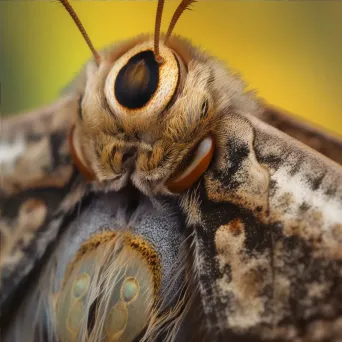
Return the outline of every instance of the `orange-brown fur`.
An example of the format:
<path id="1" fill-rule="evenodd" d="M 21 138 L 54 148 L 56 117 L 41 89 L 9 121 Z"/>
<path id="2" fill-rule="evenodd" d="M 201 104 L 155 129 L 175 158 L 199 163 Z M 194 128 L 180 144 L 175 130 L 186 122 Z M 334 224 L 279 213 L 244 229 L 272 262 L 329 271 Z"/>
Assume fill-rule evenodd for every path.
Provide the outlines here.
<path id="1" fill-rule="evenodd" d="M 101 55 L 102 60 L 99 69 L 94 62 L 89 62 L 86 68 L 86 84 L 82 104 L 83 118 L 76 123 L 79 132 L 76 138 L 82 140 L 82 149 L 89 166 L 95 173 L 99 181 L 108 183 L 109 187 L 117 190 L 126 184 L 126 180 L 118 179 L 128 167 L 134 184 L 142 191 L 148 194 L 169 193 L 164 185 L 165 181 L 175 173 L 179 165 L 187 154 L 203 139 L 212 131 L 217 140 L 221 140 L 220 127 L 227 113 L 222 114 L 221 110 L 232 102 L 238 103 L 246 111 L 257 108 L 256 103 L 249 96 L 244 94 L 244 84 L 228 71 L 220 62 L 195 48 L 187 40 L 177 37 L 173 37 L 168 44 L 183 59 L 186 71 L 174 102 L 161 113 L 157 112 L 148 121 L 144 116 L 138 115 L 117 118 L 107 105 L 104 93 L 105 80 L 117 57 L 135 43 L 151 40 L 149 35 L 134 39 L 132 44 L 125 42 L 108 49 Z M 124 165 L 122 161 L 123 153 L 131 148 L 136 148 L 137 156 L 135 165 Z M 200 118 L 201 108 L 205 100 L 209 106 L 208 114 L 204 119 Z"/>

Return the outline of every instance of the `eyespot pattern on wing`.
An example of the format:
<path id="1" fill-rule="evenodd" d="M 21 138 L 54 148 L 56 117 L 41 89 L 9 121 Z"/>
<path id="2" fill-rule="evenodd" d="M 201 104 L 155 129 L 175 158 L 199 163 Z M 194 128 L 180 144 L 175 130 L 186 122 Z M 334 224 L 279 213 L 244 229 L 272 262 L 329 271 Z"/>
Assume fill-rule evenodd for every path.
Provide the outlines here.
<path id="1" fill-rule="evenodd" d="M 107 232 L 96 234 L 82 246 L 75 258 L 66 271 L 63 285 L 57 299 L 56 308 L 57 331 L 61 340 L 66 341 L 74 341 L 86 339 L 92 341 L 98 341 L 104 338 L 108 341 L 131 341 L 139 335 L 148 323 L 159 289 L 158 259 L 155 252 L 150 244 L 138 237 L 127 234 L 121 235 L 117 233 Z"/>

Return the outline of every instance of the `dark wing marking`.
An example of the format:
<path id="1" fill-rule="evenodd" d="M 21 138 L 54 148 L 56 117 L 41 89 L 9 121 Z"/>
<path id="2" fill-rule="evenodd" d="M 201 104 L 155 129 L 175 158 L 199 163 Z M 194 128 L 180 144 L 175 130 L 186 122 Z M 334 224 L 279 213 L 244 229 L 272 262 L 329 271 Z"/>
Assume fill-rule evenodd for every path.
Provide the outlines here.
<path id="1" fill-rule="evenodd" d="M 216 340 L 253 341 L 263 340 L 282 341 L 340 341 L 342 336 L 341 322 L 342 308 L 342 167 L 254 117 L 231 114 L 222 126 L 220 147 L 212 164 L 200 182 L 182 197 L 181 203 L 189 223 L 195 234 L 195 266 L 203 307 L 207 320 L 209 335 L 216 336 Z"/>

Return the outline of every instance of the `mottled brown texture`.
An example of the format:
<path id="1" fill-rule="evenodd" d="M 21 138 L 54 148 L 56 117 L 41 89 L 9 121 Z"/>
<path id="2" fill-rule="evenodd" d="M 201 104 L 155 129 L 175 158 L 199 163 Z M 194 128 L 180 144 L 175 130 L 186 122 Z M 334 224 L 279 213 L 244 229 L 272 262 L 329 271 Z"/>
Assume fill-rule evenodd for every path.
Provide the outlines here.
<path id="1" fill-rule="evenodd" d="M 221 142 L 221 148 L 203 180 L 184 196 L 181 203 L 191 226 L 195 231 L 196 263 L 201 297 L 209 329 L 220 340 L 227 338 L 237 341 L 251 340 L 294 341 L 341 341 L 340 318 L 342 314 L 342 241 L 341 237 L 342 217 L 342 167 L 252 116 L 232 114 L 220 125 L 222 132 L 230 132 Z M 261 170 L 267 176 L 257 177 L 257 170 Z"/>
<path id="2" fill-rule="evenodd" d="M 282 109 L 271 106 L 265 105 L 265 109 L 257 115 L 263 121 L 285 133 L 307 145 L 331 159 L 340 164 L 342 164 L 342 144 L 341 137 L 336 137 L 331 134 L 323 132 L 322 130 L 306 123 L 293 115 L 287 113 Z"/>
<path id="3" fill-rule="evenodd" d="M 28 189 L 36 188 L 57 187 L 62 188 L 70 180 L 73 170 L 72 162 L 70 157 L 68 136 L 70 128 L 75 120 L 77 113 L 77 97 L 69 95 L 62 98 L 52 105 L 30 113 L 20 115 L 2 122 L 0 145 L 8 149 L 12 146 L 20 149 L 19 153 L 7 161 L 0 162 L 2 172 L 1 179 L 0 190 L 9 195 L 15 194 Z"/>
<path id="4" fill-rule="evenodd" d="M 46 220 L 48 210 L 46 204 L 41 199 L 29 198 L 20 205 L 17 217 L 10 220 L 6 219 L 3 217 L 0 218 L 0 235 L 1 239 L 0 252 L 0 273 L 7 267 L 17 265 L 24 256 L 23 249 L 28 246 L 32 239 L 34 239 L 38 230 Z"/>

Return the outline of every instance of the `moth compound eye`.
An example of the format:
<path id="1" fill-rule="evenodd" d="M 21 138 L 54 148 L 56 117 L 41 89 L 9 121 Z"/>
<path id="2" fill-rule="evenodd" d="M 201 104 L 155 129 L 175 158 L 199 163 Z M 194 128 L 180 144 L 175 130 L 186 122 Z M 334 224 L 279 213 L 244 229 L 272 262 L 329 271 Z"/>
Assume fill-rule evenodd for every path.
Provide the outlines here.
<path id="1" fill-rule="evenodd" d="M 82 246 L 82 255 L 78 254 L 67 270 L 61 291 L 57 297 L 55 308 L 58 334 L 61 341 L 91 340 L 96 341 L 133 341 L 142 331 L 148 323 L 159 287 L 160 276 L 159 271 L 159 260 L 155 251 L 145 240 L 130 235 L 124 236 L 111 232 L 96 234 Z"/>
<path id="2" fill-rule="evenodd" d="M 176 92 L 180 77 L 179 62 L 175 54 L 168 48 L 163 45 L 160 46 L 160 54 L 163 59 L 163 63 L 159 64 L 155 59 L 152 42 L 146 42 L 135 47 L 119 58 L 115 63 L 106 80 L 105 89 L 105 95 L 108 103 L 115 116 L 122 117 L 133 115 L 143 115 L 148 116 L 161 113 L 170 102 Z"/>
<path id="3" fill-rule="evenodd" d="M 76 131 L 75 126 L 71 129 L 69 137 L 70 152 L 73 160 L 77 168 L 82 175 L 89 181 L 94 181 L 95 177 L 92 171 L 86 166 L 87 164 L 86 160 L 84 159 L 79 140 L 76 137 Z"/>
<path id="4" fill-rule="evenodd" d="M 171 192 L 178 193 L 182 192 L 188 189 L 202 176 L 209 166 L 211 161 L 213 157 L 215 144 L 214 143 L 214 139 L 210 136 L 202 140 L 196 149 L 192 161 L 188 167 L 180 173 L 167 182 L 166 186 Z"/>

